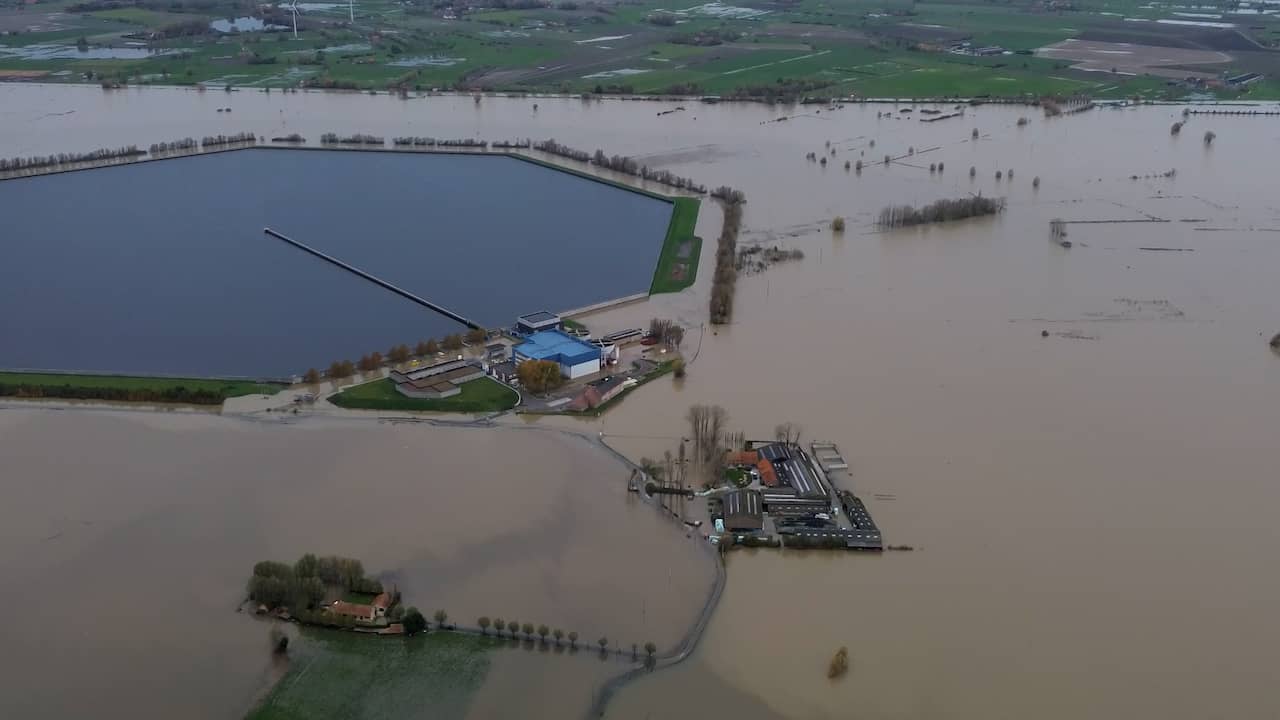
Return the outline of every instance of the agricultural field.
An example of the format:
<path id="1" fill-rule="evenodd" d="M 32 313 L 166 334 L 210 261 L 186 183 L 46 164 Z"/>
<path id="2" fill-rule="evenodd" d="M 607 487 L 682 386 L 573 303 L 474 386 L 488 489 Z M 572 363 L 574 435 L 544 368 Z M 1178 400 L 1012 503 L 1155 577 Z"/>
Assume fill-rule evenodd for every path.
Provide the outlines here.
<path id="1" fill-rule="evenodd" d="M 497 640 L 447 633 L 434 633 L 415 636 L 384 638 L 319 628 L 304 628 L 289 648 L 289 669 L 260 705 L 249 714 L 249 720 L 289 720 L 320 717 L 365 718 L 428 718 L 445 720 L 465 717 L 473 694 L 482 686 L 489 664 L 488 653 Z"/>
<path id="2" fill-rule="evenodd" d="M 129 84 L 169 84 L 270 89 L 305 87 L 407 92 L 436 90 L 707 95 L 788 101 L 811 97 L 1011 97 L 1082 93 L 1100 96 L 1275 98 L 1280 63 L 1280 7 L 1244 8 L 1239 2 L 1189 6 L 1124 0 L 1089 0 L 1074 5 L 1014 0 L 1008 4 L 887 0 L 750 0 L 739 5 L 649 0 L 483 0 L 440 3 L 358 0 L 352 3 L 300 2 L 296 19 L 289 5 L 223 0 L 184 3 L 167 0 L 0 0 L 0 79 Z M 1043 50 L 1075 40 L 1141 45 L 1137 53 L 1155 56 L 1162 47 L 1220 53 L 1224 61 L 1190 68 L 1165 63 L 1155 72 L 1138 62 L 1102 68 L 1072 61 L 1072 53 Z M 1223 81 L 1251 71 L 1266 77 L 1243 86 Z"/>

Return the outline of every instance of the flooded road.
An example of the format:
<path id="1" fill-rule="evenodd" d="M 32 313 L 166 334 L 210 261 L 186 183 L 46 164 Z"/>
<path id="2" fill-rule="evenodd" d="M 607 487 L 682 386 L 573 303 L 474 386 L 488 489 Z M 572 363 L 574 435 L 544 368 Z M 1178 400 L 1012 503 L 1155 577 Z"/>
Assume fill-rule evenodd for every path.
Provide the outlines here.
<path id="1" fill-rule="evenodd" d="M 599 432 L 634 459 L 676 449 L 690 403 L 719 403 L 749 437 L 768 437 L 779 421 L 803 424 L 805 438 L 838 442 L 887 541 L 920 549 L 881 556 L 739 552 L 730 557 L 727 590 L 693 659 L 622 691 L 610 717 L 679 717 L 729 709 L 740 718 L 880 718 L 1275 717 L 1280 581 L 1271 568 L 1280 543 L 1272 509 L 1280 504 L 1272 447 L 1280 418 L 1280 359 L 1266 344 L 1279 327 L 1280 211 L 1264 159 L 1280 153 L 1280 126 L 1265 118 L 1193 117 L 1175 138 L 1169 131 L 1181 108 L 1153 107 L 1045 118 L 1034 108 L 979 107 L 938 123 L 876 117 L 893 106 L 871 104 L 838 110 L 696 105 L 658 118 L 675 104 L 450 98 L 401 101 L 385 97 L 232 93 L 236 122 L 213 114 L 221 93 L 0 86 L 0 123 L 21 129 L 0 139 L 0 155 L 72 150 L 250 127 L 261 133 L 342 131 L 492 138 L 528 136 L 637 156 L 708 185 L 731 184 L 748 194 L 742 241 L 799 249 L 805 257 L 739 280 L 734 324 L 714 332 L 704 325 L 712 242 L 706 242 L 699 282 L 691 290 L 587 319 L 599 331 L 639 325 L 658 314 L 687 323 L 688 379 L 652 383 L 595 423 L 538 420 Z M 1008 210 L 999 217 L 885 233 L 872 226 L 882 206 L 962 196 L 970 192 L 1008 197 Z M 851 672 L 837 684 L 826 681 L 826 663 L 841 644 L 850 649 Z M 1066 219 L 1071 249 L 1050 243 L 1049 220 Z M 712 208 L 699 218 L 699 235 L 714 239 L 720 219 Z M 836 214 L 849 220 L 842 235 L 827 229 Z M 809 151 L 828 157 L 826 168 L 803 157 Z M 842 167 L 862 159 L 862 174 Z"/>

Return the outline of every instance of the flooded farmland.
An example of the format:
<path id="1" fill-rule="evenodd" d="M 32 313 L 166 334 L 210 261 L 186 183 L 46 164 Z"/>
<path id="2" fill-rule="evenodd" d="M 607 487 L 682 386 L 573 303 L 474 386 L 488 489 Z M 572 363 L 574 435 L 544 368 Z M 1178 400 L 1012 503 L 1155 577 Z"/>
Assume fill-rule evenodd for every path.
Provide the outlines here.
<path id="1" fill-rule="evenodd" d="M 0 590 L 17 595 L 38 587 L 45 600 L 28 613 L 0 624 L 0 636 L 8 647 L 23 648 L 22 662 L 6 662 L 0 714 L 6 717 L 236 717 L 267 681 L 266 626 L 235 612 L 254 562 L 268 557 L 289 560 L 309 551 L 353 555 L 423 609 L 444 608 L 461 623 L 482 615 L 510 617 L 577 630 L 587 643 L 604 634 L 623 642 L 674 644 L 683 634 L 711 583 L 709 556 L 647 506 L 625 492 L 626 468 L 584 439 L 531 429 L 458 429 L 329 420 L 282 426 L 201 414 L 0 409 L 0 449 L 5 459 L 4 487 L 10 498 L 0 512 Z M 496 666 L 522 668 L 528 674 L 564 672 L 578 692 L 557 698 L 561 706 L 585 708 L 595 679 L 610 668 L 591 658 L 546 657 L 514 651 L 495 656 Z M 76 692 L 67 692 L 67 677 L 76 678 Z M 48 641 L 53 627 L 63 642 Z"/>
<path id="2" fill-rule="evenodd" d="M 742 241 L 802 250 L 805 257 L 739 280 L 733 325 L 705 328 L 707 273 L 689 290 L 587 319 L 602 330 L 637 325 L 658 314 L 690 324 L 685 351 L 692 360 L 685 382 L 653 382 L 595 423 L 563 423 L 604 436 L 634 459 L 676 448 L 689 404 L 714 402 L 728 409 L 732 426 L 758 438 L 786 419 L 804 425 L 806 438 L 836 441 L 851 462 L 854 480 L 890 543 L 914 544 L 918 551 L 880 556 L 738 552 L 729 556 L 726 592 L 692 660 L 625 688 L 609 717 L 679 717 L 714 711 L 750 718 L 879 717 L 1271 717 L 1280 713 L 1273 656 L 1280 630 L 1270 618 L 1280 596 L 1280 580 L 1268 569 L 1280 543 L 1271 511 L 1280 499 L 1271 449 L 1280 419 L 1280 359 L 1266 345 L 1280 327 L 1280 291 L 1273 280 L 1280 258 L 1280 214 L 1263 159 L 1280 151 L 1280 127 L 1266 118 L 1192 116 L 1177 137 L 1169 133 L 1182 107 L 1147 107 L 1045 119 L 1035 108 L 971 107 L 964 117 L 925 124 L 877 103 L 829 109 L 704 106 L 662 103 L 440 98 L 401 101 L 385 97 L 233 93 L 235 126 L 315 135 L 330 130 L 492 138 L 529 136 L 632 155 L 710 186 L 729 183 L 748 194 Z M 6 135 L 0 156 L 108 146 L 232 127 L 212 109 L 228 98 L 174 89 L 103 93 L 95 88 L 0 86 L 0 121 L 23 132 Z M 881 207 L 970 194 L 1006 196 L 1008 209 L 995 218 L 882 233 L 873 224 Z M 44 436 L 18 428 L 9 410 L 0 413 L 0 449 L 7 454 Z M 647 572 L 688 550 L 681 539 L 630 563 Z M 826 680 L 826 663 L 841 644 L 850 649 L 850 674 L 834 684 Z M 370 445 L 340 445 L 323 453 L 344 463 L 366 463 Z M 262 539 L 296 555 L 299 532 L 266 532 Z M 52 691 L 34 698 L 24 682 L 21 708 L 53 707 Z M 711 208 L 699 218 L 699 235 L 714 239 L 720 220 Z M 255 553 L 223 560 L 232 586 Z M 371 568 L 409 565 L 357 546 Z M 1053 242 L 1048 223 L 1064 218 L 1071 248 Z M 48 575 L 61 565 L 24 552 L 25 562 Z M 480 585 L 495 593 L 519 587 L 495 576 Z M 849 221 L 841 235 L 828 230 L 836 214 Z M 118 503 L 142 494 L 125 488 L 110 497 Z M 27 457 L 38 474 L 52 461 Z M 78 473 L 65 481 L 97 488 Z M 485 460 L 508 462 L 505 447 Z M 703 243 L 705 270 L 715 243 Z"/>

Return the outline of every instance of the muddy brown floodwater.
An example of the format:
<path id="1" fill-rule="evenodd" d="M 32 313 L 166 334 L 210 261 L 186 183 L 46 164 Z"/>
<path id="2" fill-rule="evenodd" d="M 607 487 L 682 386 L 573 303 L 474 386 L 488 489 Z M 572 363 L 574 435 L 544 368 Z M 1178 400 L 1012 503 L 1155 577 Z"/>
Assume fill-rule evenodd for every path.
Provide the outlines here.
<path id="1" fill-rule="evenodd" d="M 1102 110 L 1048 120 L 1031 108 L 980 107 L 941 122 L 876 117 L 894 106 L 737 107 L 663 103 L 536 100 L 298 95 L 0 86 L 3 155 L 73 150 L 253 128 L 261 133 L 347 131 L 482 138 L 553 137 L 575 146 L 632 154 L 708 185 L 731 184 L 748 195 L 742 240 L 802 250 L 806 257 L 739 280 L 734 325 L 714 331 L 704 325 L 712 242 L 706 242 L 698 283 L 689 290 L 587 319 L 599 331 L 637 325 L 658 314 L 688 323 L 689 379 L 652 383 L 596 423 L 542 420 L 535 424 L 598 431 L 634 459 L 676 447 L 690 403 L 720 403 L 748 436 L 766 436 L 784 419 L 803 424 L 806 439 L 834 440 L 850 460 L 856 484 L 889 540 L 920 549 L 880 556 L 741 552 L 730 556 L 726 594 L 692 660 L 625 688 L 608 715 L 634 719 L 729 712 L 743 718 L 1239 717 L 1277 717 L 1280 578 L 1271 568 L 1280 549 L 1279 492 L 1273 449 L 1280 420 L 1280 361 L 1265 343 L 1280 327 L 1280 211 L 1270 159 L 1280 155 L 1280 127 L 1267 118 L 1193 116 L 1176 138 L 1168 132 L 1181 107 Z M 60 558 L 38 517 L 64 512 L 43 487 L 16 489 L 6 472 L 5 552 L 6 595 L 27 594 L 37 578 L 63 588 L 75 568 L 94 567 L 93 597 L 112 599 L 154 571 L 154 562 L 120 580 L 85 557 L 126 564 L 151 539 L 202 531 L 242 549 L 175 568 L 190 596 L 216 596 L 205 614 L 216 623 L 246 564 L 266 549 L 289 556 L 315 544 L 305 519 L 252 499 L 261 481 L 209 473 L 183 491 L 126 477 L 108 483 L 89 461 L 50 475 L 42 469 L 76 455 L 78 420 L 13 419 L 4 412 L 0 448 L 65 484 L 68 501 L 90 492 L 95 510 L 142 500 L 161 508 L 211 505 L 253 509 L 255 521 L 224 511 L 110 546 L 94 544 Z M 499 570 L 468 572 L 467 543 L 441 552 L 468 524 L 454 519 L 448 532 L 409 541 L 387 529 L 334 549 L 365 556 L 367 564 L 472 580 L 478 596 L 511 591 Z M 439 431 L 378 427 L 358 444 L 309 443 L 287 454 L 255 428 L 235 430 L 302 465 L 281 465 L 271 481 L 308 489 L 309 452 L 350 473 L 369 466 L 371 450 Z M 1008 210 L 997 217 L 886 233 L 872 226 L 880 207 L 972 193 L 1008 197 Z M 26 663 L 18 665 L 21 708 L 57 709 L 76 699 L 64 690 L 106 684 L 102 674 L 62 667 L 58 680 Z M 133 656 L 185 658 L 254 683 L 253 653 L 227 649 L 218 663 L 180 643 L 156 653 L 163 640 L 134 638 Z M 5 644 L 40 658 L 78 657 L 79 627 L 24 632 Z M 676 561 L 692 597 L 701 565 L 681 555 L 685 540 L 655 533 L 659 547 L 634 564 L 650 575 Z M 172 419 L 155 415 L 146 429 L 103 444 L 148 448 L 144 437 L 186 438 L 174 445 L 198 458 L 221 441 L 166 428 Z M 485 470 L 490 463 L 518 464 L 503 441 L 459 430 L 460 442 L 494 443 L 473 472 L 509 492 L 519 484 Z M 472 498 L 469 482 L 422 494 L 409 482 L 386 482 L 393 500 L 429 502 L 440 492 Z M 596 537 L 588 528 L 524 531 L 565 551 Z M 626 501 L 582 498 L 575 516 L 614 518 Z M 850 648 L 851 672 L 834 684 L 824 677 L 829 656 L 842 644 Z M 414 473 L 412 458 L 376 456 L 383 473 Z M 704 239 L 719 233 L 719 215 L 709 203 L 697 226 Z M 1049 220 L 1066 219 L 1070 250 L 1050 242 Z M 503 557 L 477 528 L 476 558 Z M 332 490 L 327 509 L 341 492 L 368 501 L 363 485 Z M 218 581 L 194 572 L 218 561 L 225 566 Z M 849 220 L 840 236 L 827 229 L 836 214 Z M 217 686 L 197 682 L 189 691 L 218 695 Z M 803 159 L 808 151 L 828 156 L 826 167 Z M 102 648 L 96 658 L 119 659 L 124 650 Z M 862 174 L 842 167 L 862 159 Z M 690 601 L 668 615 L 694 612 Z"/>
<path id="2" fill-rule="evenodd" d="M 459 429 L 318 419 L 296 426 L 192 414 L 5 409 L 0 415 L 6 500 L 0 513 L 0 590 L 10 597 L 38 593 L 42 601 L 0 625 L 9 655 L 0 712 L 4 717 L 231 717 L 244 712 L 268 665 L 264 627 L 235 613 L 248 571 L 261 558 L 293 559 L 308 551 L 356 556 L 421 608 L 445 608 L 462 623 L 482 615 L 510 617 L 579 631 L 586 643 L 604 634 L 620 642 L 677 643 L 710 584 L 708 556 L 684 546 L 692 541 L 625 490 L 626 467 L 588 441 L 532 429 Z M 497 666 L 525 666 L 522 676 L 567 672 L 553 695 L 561 707 L 585 706 L 601 664 L 513 652 L 495 652 Z M 537 699 L 544 683 L 521 694 Z"/>

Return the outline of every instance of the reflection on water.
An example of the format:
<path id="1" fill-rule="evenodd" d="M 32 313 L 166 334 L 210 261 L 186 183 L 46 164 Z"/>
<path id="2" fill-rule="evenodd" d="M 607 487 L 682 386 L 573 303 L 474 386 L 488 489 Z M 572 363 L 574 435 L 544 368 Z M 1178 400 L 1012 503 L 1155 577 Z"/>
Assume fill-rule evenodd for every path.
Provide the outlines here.
<path id="1" fill-rule="evenodd" d="M 0 58 L 15 58 L 25 60 L 37 61 L 63 59 L 81 59 L 85 60 L 112 59 L 132 60 L 191 52 L 191 49 L 174 48 L 159 50 L 140 48 L 89 47 L 82 50 L 73 45 L 35 44 L 17 47 L 7 47 L 0 44 Z"/>
<path id="2" fill-rule="evenodd" d="M 855 483 L 889 539 L 922 549 L 882 556 L 733 554 L 728 589 L 693 660 L 624 690 L 612 715 L 626 718 L 683 717 L 728 709 L 745 717 L 1078 717 L 1273 717 L 1280 713 L 1274 694 L 1280 579 L 1269 569 L 1280 545 L 1272 510 L 1280 501 L 1271 448 L 1280 419 L 1280 364 L 1265 343 L 1279 329 L 1279 214 L 1264 158 L 1280 152 L 1280 140 L 1267 118 L 1193 117 L 1179 137 L 1168 135 L 1181 107 L 1147 107 L 1045 119 L 1029 108 L 983 106 L 939 123 L 876 116 L 893 106 L 745 107 L 683 103 L 687 111 L 657 116 L 677 103 L 441 97 L 404 101 L 382 96 L 237 94 L 236 123 L 311 136 L 331 130 L 468 137 L 553 137 L 576 146 L 662 158 L 661 167 L 710 185 L 732 184 L 748 194 L 742 241 L 802 249 L 805 258 L 739 281 L 734 325 L 705 328 L 707 273 L 693 289 L 587 320 L 607 330 L 666 315 L 691 325 L 685 348 L 697 353 L 684 383 L 654 382 L 591 426 L 635 458 L 675 448 L 689 404 L 710 401 L 728 409 L 732 427 L 759 436 L 786 419 L 804 425 L 806 438 L 835 441 L 850 459 Z M 0 113 L 23 130 L 0 139 L 9 154 L 123 144 L 221 128 L 211 100 L 179 89 L 105 94 L 95 88 L 0 87 Z M 1008 197 L 1008 210 L 998 218 L 882 233 L 871 224 L 886 203 L 921 203 L 972 192 Z M 825 679 L 826 662 L 841 644 L 850 649 L 851 671 L 835 685 Z M 1050 243 L 1050 219 L 1139 221 L 1069 224 L 1070 250 Z M 699 235 L 715 238 L 719 215 L 713 209 L 699 217 Z M 849 222 L 838 237 L 828 229 L 835 214 Z M 1199 141 L 1205 129 L 1218 133 L 1211 149 Z M 808 151 L 827 155 L 827 166 L 805 160 Z M 842 166 L 860 158 L 868 165 L 860 174 Z M 907 155 L 911 156 L 884 168 L 883 154 Z M 77 110 L 39 123 L 37 116 Z"/>
<path id="3" fill-rule="evenodd" d="M 209 26 L 212 30 L 223 33 L 246 32 L 257 32 L 267 30 L 285 30 L 285 26 L 270 24 L 266 23 L 263 19 L 254 17 L 237 17 L 230 19 L 219 19 L 210 22 Z"/>

